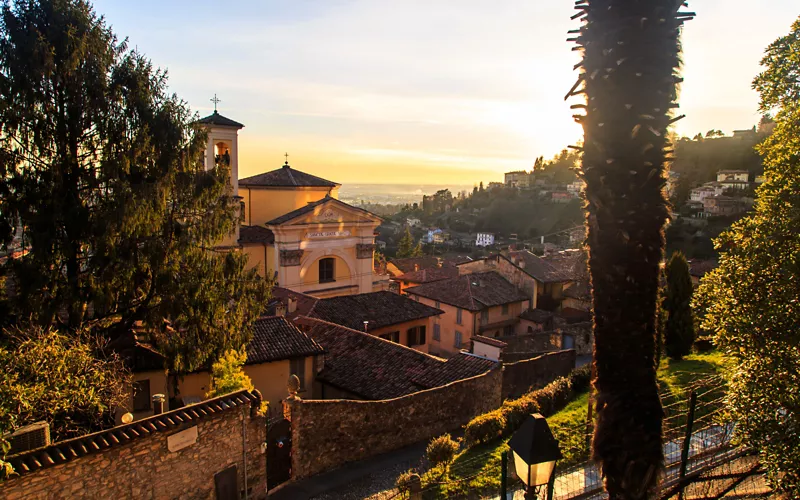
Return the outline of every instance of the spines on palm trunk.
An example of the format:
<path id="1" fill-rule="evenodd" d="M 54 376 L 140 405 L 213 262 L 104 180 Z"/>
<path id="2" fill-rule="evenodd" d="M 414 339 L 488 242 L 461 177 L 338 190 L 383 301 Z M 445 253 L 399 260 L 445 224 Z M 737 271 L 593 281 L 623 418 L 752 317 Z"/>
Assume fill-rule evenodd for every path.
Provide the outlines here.
<path id="1" fill-rule="evenodd" d="M 593 457 L 601 463 L 607 491 L 612 499 L 639 499 L 653 494 L 663 462 L 662 439 L 663 412 L 657 390 L 655 325 L 659 270 L 664 250 L 663 226 L 669 214 L 663 192 L 668 141 L 666 137 L 677 93 L 680 46 L 679 42 L 680 26 L 692 14 L 678 12 L 684 2 L 673 0 L 579 0 L 575 5 L 583 24 L 572 39 L 584 55 L 579 80 L 566 97 L 585 93 L 585 114 L 574 117 L 584 128 L 582 175 L 586 183 L 589 260 L 593 294 L 595 325 L 594 355 L 597 422 L 593 443 Z"/>

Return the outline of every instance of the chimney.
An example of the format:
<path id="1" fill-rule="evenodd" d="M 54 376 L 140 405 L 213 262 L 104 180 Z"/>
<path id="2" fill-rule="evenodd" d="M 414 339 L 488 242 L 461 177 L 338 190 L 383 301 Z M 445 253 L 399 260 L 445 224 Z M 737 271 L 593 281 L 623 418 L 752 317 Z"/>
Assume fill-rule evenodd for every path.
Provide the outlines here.
<path id="1" fill-rule="evenodd" d="M 364 332 L 368 332 L 368 328 L 369 322 L 368 320 L 364 320 L 363 323 Z"/>
<path id="2" fill-rule="evenodd" d="M 524 269 L 525 267 L 525 260 L 521 258 L 518 260 L 518 264 L 520 268 Z"/>
<path id="3" fill-rule="evenodd" d="M 282 303 L 278 303 L 275 307 L 275 312 L 276 316 L 285 316 L 287 307 Z"/>
<path id="4" fill-rule="evenodd" d="M 419 264 L 414 264 L 414 269 L 415 273 L 417 271 L 419 271 Z"/>
<path id="5" fill-rule="evenodd" d="M 162 394 L 156 394 L 152 396 L 153 406 L 153 415 L 157 415 L 164 412 L 164 408 L 165 396 Z"/>
<path id="6" fill-rule="evenodd" d="M 297 307 L 297 300 L 290 297 L 288 299 L 288 313 L 290 313 L 290 314 L 295 312 Z"/>

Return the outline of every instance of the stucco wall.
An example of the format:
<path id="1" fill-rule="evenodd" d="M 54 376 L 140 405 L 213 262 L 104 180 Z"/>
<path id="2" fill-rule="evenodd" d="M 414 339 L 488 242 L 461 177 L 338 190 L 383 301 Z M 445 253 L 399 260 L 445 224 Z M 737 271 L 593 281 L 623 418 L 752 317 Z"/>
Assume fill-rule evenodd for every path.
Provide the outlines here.
<path id="1" fill-rule="evenodd" d="M 128 400 L 124 408 L 119 409 L 115 412 L 117 417 L 117 423 L 121 423 L 121 416 L 127 412 L 131 412 L 136 420 L 153 415 L 152 406 L 152 396 L 155 394 L 161 394 L 168 395 L 168 380 L 166 370 L 155 370 L 153 371 L 133 373 L 133 382 L 148 380 L 150 392 L 150 409 L 142 411 L 134 411 L 134 385 L 132 385 Z M 165 402 L 165 411 L 169 411 L 169 402 L 167 398 Z"/>
<path id="2" fill-rule="evenodd" d="M 368 332 L 373 335 L 378 336 L 393 332 L 399 331 L 399 344 L 409 347 L 422 352 L 428 353 L 431 344 L 433 331 L 434 317 L 429 317 L 397 324 L 375 329 Z M 425 326 L 426 343 L 421 345 L 408 346 L 408 330 L 419 326 Z"/>
<path id="3" fill-rule="evenodd" d="M 429 353 L 437 355 L 442 355 L 447 356 L 459 352 L 460 350 L 469 348 L 470 342 L 475 326 L 476 319 L 475 314 L 465 309 L 462 309 L 462 324 L 456 323 L 458 307 L 443 303 L 438 303 L 433 300 L 413 295 L 408 296 L 412 298 L 419 298 L 418 302 L 443 310 L 444 314 L 439 315 L 434 321 L 434 323 L 438 322 L 440 329 L 440 340 L 436 341 L 433 337 L 433 325 L 431 325 L 430 330 L 427 334 L 430 338 L 429 343 Z M 455 346 L 455 332 L 461 332 L 462 340 L 461 346 Z"/>
<path id="4" fill-rule="evenodd" d="M 575 367 L 576 359 L 576 353 L 573 349 L 544 354 L 535 358 L 503 364 L 502 391 L 502 398 L 506 399 L 519 397 L 527 392 L 543 387 L 557 378 L 568 375 Z"/>
<path id="5" fill-rule="evenodd" d="M 392 400 L 372 401 L 329 400 L 323 401 L 288 401 L 292 424 L 292 479 L 308 477 L 345 464 L 394 450 L 459 428 L 475 416 L 500 406 L 501 370 L 492 370 L 486 374 Z"/>
<path id="6" fill-rule="evenodd" d="M 266 222 L 325 197 L 331 188 L 309 188 L 277 189 L 251 188 L 242 185 L 239 189 L 239 195 L 243 197 L 245 205 L 244 224 L 249 225 L 258 225 L 263 226 Z M 338 188 L 333 188 L 331 196 L 338 199 Z"/>
<path id="7" fill-rule="evenodd" d="M 242 426 L 246 433 L 247 473 L 249 498 L 266 498 L 266 455 L 261 452 L 261 445 L 266 439 L 266 420 L 259 416 L 251 417 L 249 404 L 241 407 L 206 415 L 165 432 L 154 432 L 125 444 L 121 444 L 25 475 L 10 478 L 0 486 L 0 497 L 10 500 L 24 499 L 37 500 L 54 499 L 143 498 L 162 499 L 185 498 L 215 498 L 214 475 L 233 464 L 237 465 L 240 489 L 244 483 Z M 182 450 L 170 452 L 167 444 L 168 436 L 189 428 L 197 425 L 197 441 Z"/>
<path id="8" fill-rule="evenodd" d="M 243 245 L 242 250 L 248 257 L 248 267 L 257 269 L 259 275 L 265 278 L 271 278 L 275 272 L 274 265 L 275 260 L 274 255 L 274 247 L 271 245 L 266 245 L 258 243 Z"/>

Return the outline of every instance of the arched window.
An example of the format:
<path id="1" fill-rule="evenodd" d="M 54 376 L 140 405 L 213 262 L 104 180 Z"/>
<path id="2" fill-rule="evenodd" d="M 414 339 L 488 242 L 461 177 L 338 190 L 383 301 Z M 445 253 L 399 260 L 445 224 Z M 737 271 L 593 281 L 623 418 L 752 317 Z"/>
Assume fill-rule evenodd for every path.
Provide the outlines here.
<path id="1" fill-rule="evenodd" d="M 319 260 L 319 282 L 322 283 L 335 282 L 335 258 L 324 258 Z"/>
<path id="2" fill-rule="evenodd" d="M 225 142 L 219 141 L 214 146 L 215 161 L 218 165 L 223 164 L 226 166 L 230 166 L 230 146 Z"/>
<path id="3" fill-rule="evenodd" d="M 528 326 L 527 328 L 527 332 L 529 333 L 533 333 L 533 331 L 534 331 L 532 326 Z"/>

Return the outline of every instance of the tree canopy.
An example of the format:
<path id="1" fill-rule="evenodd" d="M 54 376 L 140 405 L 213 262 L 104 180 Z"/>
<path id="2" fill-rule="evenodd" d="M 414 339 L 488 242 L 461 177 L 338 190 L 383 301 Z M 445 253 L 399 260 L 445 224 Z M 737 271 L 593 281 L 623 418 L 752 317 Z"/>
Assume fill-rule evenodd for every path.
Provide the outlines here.
<path id="1" fill-rule="evenodd" d="M 218 360 L 213 363 L 211 373 L 211 383 L 212 387 L 207 396 L 210 398 L 220 396 L 243 389 L 253 391 L 253 385 L 250 377 L 244 373 L 243 368 L 247 358 L 246 351 L 229 350 L 222 356 Z"/>
<path id="2" fill-rule="evenodd" d="M 730 408 L 737 423 L 737 429 L 744 442 L 759 450 L 771 484 L 780 492 L 794 498 L 800 495 L 800 341 L 800 231 L 800 76 L 800 18 L 793 23 L 790 33 L 769 45 L 761 62 L 764 69 L 754 81 L 754 87 L 760 94 L 761 112 L 776 112 L 774 133 L 757 147 L 764 161 L 766 182 L 758 189 L 754 212 L 734 225 L 715 242 L 722 251 L 719 267 L 703 278 L 694 303 L 703 317 L 702 327 L 713 333 L 715 341 L 736 363 L 730 382 Z"/>
<path id="3" fill-rule="evenodd" d="M 0 345 L 0 410 L 0 429 L 11 430 L 41 420 L 48 421 L 52 441 L 59 441 L 94 431 L 113 422 L 113 410 L 127 402 L 130 376 L 120 359 L 106 350 L 104 342 L 88 330 L 64 333 L 51 329 L 34 327 L 26 330 L 10 329 L 5 332 L 5 339 Z"/>
<path id="4" fill-rule="evenodd" d="M 246 257 L 238 253 L 216 253 L 211 249 L 234 231 L 237 222 L 236 201 L 232 196 L 227 164 L 206 171 L 203 165 L 207 134 L 185 102 L 168 92 L 166 75 L 143 56 L 127 47 L 83 0 L 30 1 L 17 0 L 4 3 L 0 15 L 0 196 L 0 241 L 7 251 L 23 247 L 28 254 L 8 261 L 3 271 L 15 281 L 15 295 L 9 299 L 15 317 L 47 327 L 55 322 L 73 331 L 91 318 L 111 337 L 127 330 L 138 320 L 154 330 L 160 348 L 167 353 L 172 370 L 190 371 L 230 348 L 240 348 L 248 339 L 250 322 L 260 313 L 267 291 L 266 283 L 246 267 Z M 172 329 L 163 330 L 163 319 L 171 320 Z"/>

